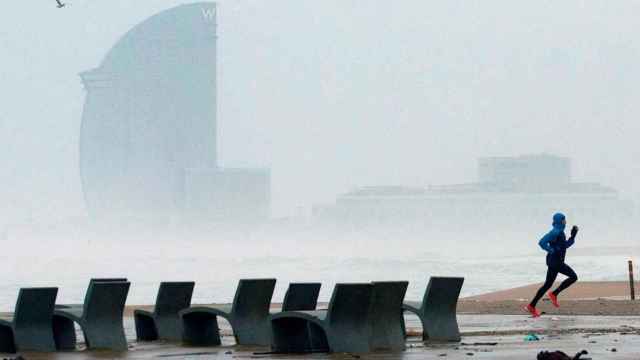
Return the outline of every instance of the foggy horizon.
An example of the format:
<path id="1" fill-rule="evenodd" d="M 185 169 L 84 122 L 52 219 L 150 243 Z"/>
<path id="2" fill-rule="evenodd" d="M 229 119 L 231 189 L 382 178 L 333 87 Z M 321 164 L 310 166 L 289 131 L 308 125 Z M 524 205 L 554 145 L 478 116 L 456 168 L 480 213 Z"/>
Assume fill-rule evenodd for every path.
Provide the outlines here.
<path id="1" fill-rule="evenodd" d="M 611 3 L 559 3 L 514 4 L 506 2 L 430 3 L 409 0 L 391 5 L 378 1 L 217 1 L 218 45 L 218 160 L 222 167 L 271 167 L 272 217 L 293 216 L 300 207 L 309 210 L 313 204 L 334 202 L 337 196 L 359 186 L 380 185 L 421 186 L 475 182 L 477 157 L 547 153 L 572 158 L 574 182 L 598 182 L 619 190 L 621 198 L 640 199 L 637 181 L 640 165 L 633 161 L 634 136 L 640 129 L 636 87 L 640 73 L 634 66 L 640 59 L 640 40 L 633 36 L 639 26 L 632 15 L 639 5 L 630 1 Z M 46 222 L 86 216 L 78 172 L 78 134 L 85 94 L 78 73 L 97 67 L 105 54 L 133 26 L 159 12 L 186 1 L 105 2 L 69 1 L 63 12 L 47 3 L 13 2 L 0 14 L 2 58 L 0 133 L 6 150 L 2 154 L 2 212 L 7 222 Z"/>

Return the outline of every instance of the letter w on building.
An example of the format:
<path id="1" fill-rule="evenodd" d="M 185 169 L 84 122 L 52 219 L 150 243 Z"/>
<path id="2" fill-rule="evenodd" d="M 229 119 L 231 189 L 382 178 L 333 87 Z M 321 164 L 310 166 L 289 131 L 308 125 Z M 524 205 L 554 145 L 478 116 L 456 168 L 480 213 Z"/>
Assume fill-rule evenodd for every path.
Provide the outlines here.
<path id="1" fill-rule="evenodd" d="M 201 9 L 203 17 L 206 21 L 213 21 L 215 18 L 216 12 L 215 8 L 203 8 Z"/>

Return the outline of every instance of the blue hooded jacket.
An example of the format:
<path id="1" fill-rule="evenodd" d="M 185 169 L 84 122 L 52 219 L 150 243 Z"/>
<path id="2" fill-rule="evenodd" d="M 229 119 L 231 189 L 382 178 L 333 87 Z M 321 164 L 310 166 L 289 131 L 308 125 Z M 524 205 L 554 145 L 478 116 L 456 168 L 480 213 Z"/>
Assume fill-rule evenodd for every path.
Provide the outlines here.
<path id="1" fill-rule="evenodd" d="M 539 242 L 539 246 L 547 252 L 547 265 L 555 265 L 564 263 L 566 253 L 566 249 L 570 247 L 574 244 L 575 240 L 573 237 L 567 240 L 564 231 L 566 226 L 565 221 L 566 218 L 564 214 L 560 213 L 556 213 L 553 217 L 553 224 L 552 222 L 553 229 L 546 234 Z"/>

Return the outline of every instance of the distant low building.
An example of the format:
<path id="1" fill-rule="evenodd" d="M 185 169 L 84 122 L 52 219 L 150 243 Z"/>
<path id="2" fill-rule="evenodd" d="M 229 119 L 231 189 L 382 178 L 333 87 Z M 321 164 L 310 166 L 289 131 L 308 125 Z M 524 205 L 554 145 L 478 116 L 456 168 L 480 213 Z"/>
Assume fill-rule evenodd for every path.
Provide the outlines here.
<path id="1" fill-rule="evenodd" d="M 502 157 L 482 158 L 478 160 L 478 182 L 462 184 L 421 187 L 383 186 L 361 187 L 337 197 L 335 204 L 315 206 L 312 212 L 317 222 L 356 226 L 377 226 L 405 224 L 440 225 L 446 226 L 452 223 L 470 223 L 480 226 L 485 223 L 515 224 L 532 220 L 546 222 L 555 211 L 565 211 L 572 220 L 587 221 L 593 220 L 602 223 L 603 219 L 626 219 L 633 214 L 633 202 L 621 199 L 616 190 L 596 183 L 576 183 L 571 180 L 570 159 L 548 155 L 528 155 L 517 157 Z"/>
<path id="2" fill-rule="evenodd" d="M 517 157 L 487 157 L 478 159 L 478 182 L 486 187 L 492 186 L 505 191 L 556 191 L 558 187 L 572 187 L 570 162 L 569 158 L 546 155 L 526 155 Z"/>

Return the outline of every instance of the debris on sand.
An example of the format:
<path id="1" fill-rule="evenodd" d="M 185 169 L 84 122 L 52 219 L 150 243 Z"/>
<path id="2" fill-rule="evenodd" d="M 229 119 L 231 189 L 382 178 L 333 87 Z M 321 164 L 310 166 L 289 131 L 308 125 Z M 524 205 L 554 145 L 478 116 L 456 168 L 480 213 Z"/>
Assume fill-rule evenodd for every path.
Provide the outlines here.
<path id="1" fill-rule="evenodd" d="M 525 336 L 524 341 L 538 341 L 541 339 L 534 333 L 529 333 L 529 334 Z"/>
<path id="2" fill-rule="evenodd" d="M 582 350 L 573 357 L 568 356 L 567 354 L 561 351 L 556 351 L 552 352 L 546 351 L 542 351 L 537 355 L 537 360 L 590 360 L 587 358 L 582 358 L 582 354 L 583 355 L 589 354 L 586 350 Z"/>

